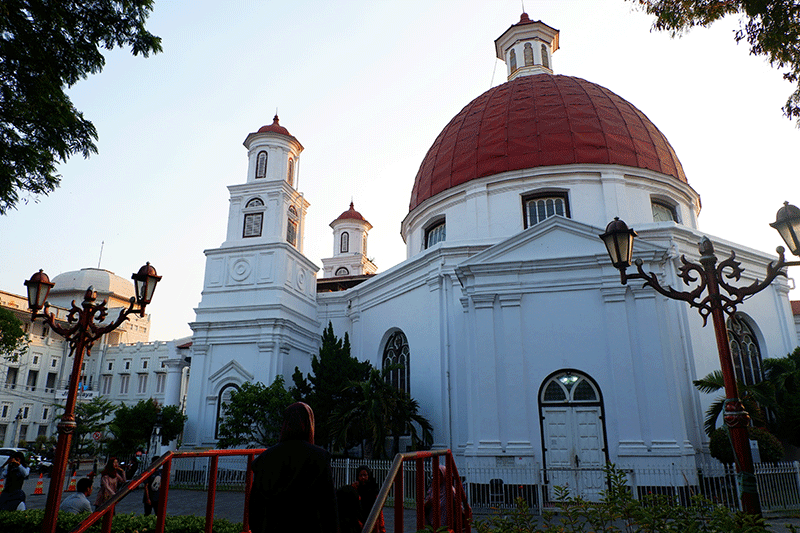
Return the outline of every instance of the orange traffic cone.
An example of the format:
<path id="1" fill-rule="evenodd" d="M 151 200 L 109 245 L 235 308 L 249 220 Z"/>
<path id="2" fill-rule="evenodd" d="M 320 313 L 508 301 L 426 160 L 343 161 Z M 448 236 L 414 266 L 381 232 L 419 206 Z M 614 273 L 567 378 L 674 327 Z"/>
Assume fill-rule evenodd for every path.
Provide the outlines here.
<path id="1" fill-rule="evenodd" d="M 38 481 L 37 482 L 33 495 L 43 495 L 43 473 L 40 473 L 40 477 Z"/>
<path id="2" fill-rule="evenodd" d="M 76 491 L 76 483 L 77 485 L 76 479 L 76 475 L 78 473 L 74 471 L 69 483 L 69 484 L 66 490 L 68 492 L 72 492 Z"/>

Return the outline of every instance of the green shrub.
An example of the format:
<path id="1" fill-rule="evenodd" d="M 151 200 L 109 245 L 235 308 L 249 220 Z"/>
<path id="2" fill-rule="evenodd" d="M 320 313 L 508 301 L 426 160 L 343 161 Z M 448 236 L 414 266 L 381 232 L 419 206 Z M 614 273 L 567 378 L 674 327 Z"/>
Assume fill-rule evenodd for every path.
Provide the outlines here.
<path id="1" fill-rule="evenodd" d="M 765 533 L 769 531 L 763 519 L 728 509 L 697 496 L 693 497 L 691 504 L 685 508 L 666 496 L 654 495 L 638 500 L 634 499 L 626 483 L 626 475 L 609 464 L 605 471 L 610 485 L 608 491 L 603 491 L 600 502 L 588 502 L 578 497 L 569 497 L 566 489 L 556 488 L 557 512 L 549 511 L 543 513 L 541 518 L 533 515 L 523 500 L 518 500 L 515 509 L 476 521 L 475 528 L 480 533 L 572 533 L 581 532 L 632 533 L 686 533 L 693 532 L 716 533 Z"/>
<path id="2" fill-rule="evenodd" d="M 748 438 L 757 440 L 759 453 L 762 462 L 776 462 L 784 459 L 784 449 L 780 441 L 773 435 L 766 430 L 754 427 L 748 427 Z M 711 434 L 709 446 L 710 454 L 721 462 L 727 464 L 733 464 L 735 460 L 729 437 L 725 428 L 723 427 L 717 429 Z"/>
<path id="3" fill-rule="evenodd" d="M 42 524 L 44 520 L 44 510 L 40 509 L 22 511 L 0 511 L 0 532 L 29 533 L 40 533 Z M 147 533 L 155 531 L 156 519 L 155 515 L 147 516 L 132 514 L 116 514 L 113 521 L 112 533 Z M 204 533 L 205 517 L 189 516 L 167 516 L 165 523 L 165 533 Z M 67 533 L 76 527 L 88 514 L 77 515 L 61 512 L 57 524 L 57 533 Z M 224 519 L 215 519 L 213 527 L 213 533 L 241 533 L 242 527 L 241 523 L 233 523 Z M 102 519 L 88 531 L 92 533 L 99 533 Z"/>

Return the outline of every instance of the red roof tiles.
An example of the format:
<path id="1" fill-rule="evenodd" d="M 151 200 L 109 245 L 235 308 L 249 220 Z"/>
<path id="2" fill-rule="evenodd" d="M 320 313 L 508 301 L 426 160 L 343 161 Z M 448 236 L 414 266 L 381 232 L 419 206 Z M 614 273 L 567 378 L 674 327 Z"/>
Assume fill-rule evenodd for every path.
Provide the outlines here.
<path id="1" fill-rule="evenodd" d="M 606 88 L 576 77 L 540 74 L 531 76 L 523 76 L 491 89 L 468 104 L 440 133 L 420 165 L 410 199 L 410 210 L 440 192 L 476 179 L 504 172 L 535 167 L 581 163 L 614 164 L 643 168 L 669 175 L 683 182 L 687 181 L 677 156 L 666 138 L 646 116 L 631 104 Z"/>

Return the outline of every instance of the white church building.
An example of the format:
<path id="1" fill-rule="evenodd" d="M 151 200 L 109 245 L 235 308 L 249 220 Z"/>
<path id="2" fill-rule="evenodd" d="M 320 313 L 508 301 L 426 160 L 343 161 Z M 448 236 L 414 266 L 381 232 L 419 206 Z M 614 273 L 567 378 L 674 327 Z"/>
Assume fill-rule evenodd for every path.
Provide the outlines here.
<path id="1" fill-rule="evenodd" d="M 387 362 L 404 364 L 391 377 L 416 400 L 434 428 L 434 447 L 452 448 L 460 465 L 564 470 L 602 466 L 607 461 L 630 467 L 693 466 L 709 452 L 702 419 L 712 396 L 698 394 L 691 381 L 719 368 L 714 332 L 687 303 L 669 300 L 634 279 L 623 286 L 599 236 L 616 216 L 638 232 L 633 254 L 666 285 L 682 288 L 680 257 L 698 260 L 700 196 L 690 184 L 669 141 L 642 112 L 610 90 L 580 78 L 555 74 L 553 57 L 559 46 L 559 31 L 524 15 L 495 41 L 496 54 L 507 66 L 508 80 L 470 101 L 443 129 L 420 164 L 401 229 L 407 260 L 381 273 L 366 256 L 370 224 L 353 203 L 331 224 L 334 255 L 316 265 L 303 254 L 304 219 L 311 203 L 295 187 L 303 145 L 276 119 L 246 137 L 247 175 L 231 186 L 226 238 L 218 247 L 206 250 L 205 278 L 190 341 L 161 347 L 162 355 L 148 360 L 146 344 L 111 349 L 93 378 L 113 399 L 122 370 L 145 376 L 144 358 L 163 378 L 136 378 L 141 395 L 155 390 L 162 401 L 184 405 L 188 420 L 182 441 L 183 449 L 215 447 L 221 404 L 245 381 L 270 384 L 279 374 L 289 383 L 296 367 L 307 374 L 323 330 L 330 321 L 337 336 L 349 335 L 353 356 L 379 367 Z M 746 382 L 759 381 L 762 358 L 783 357 L 798 345 L 798 327 L 793 317 L 787 278 L 781 277 L 741 306 L 729 332 L 738 377 Z M 742 286 L 762 278 L 773 256 L 710 235 L 721 261 L 734 251 L 744 270 Z M 586 497 L 602 488 L 602 476 L 581 484 Z"/>
<path id="2" fill-rule="evenodd" d="M 638 231 L 634 255 L 666 285 L 681 288 L 680 256 L 698 260 L 700 201 L 668 140 L 641 111 L 606 88 L 579 78 L 554 74 L 553 55 L 559 48 L 559 31 L 524 15 L 495 41 L 496 55 L 507 64 L 508 81 L 479 95 L 446 125 L 420 164 L 401 231 L 407 250 L 407 260 L 380 274 L 365 255 L 370 224 L 352 205 L 332 223 L 335 256 L 323 260 L 322 271 L 303 254 L 304 219 L 309 203 L 294 186 L 303 146 L 277 119 L 245 137 L 249 169 L 240 184 L 231 185 L 227 240 L 207 252 L 204 286 L 193 329 L 185 447 L 213 447 L 220 408 L 230 390 L 250 380 L 269 384 L 280 374 L 290 383 L 295 366 L 308 373 L 323 328 L 331 321 L 337 336 L 349 335 L 353 355 L 378 367 L 388 362 L 404 364 L 392 379 L 421 403 L 422 413 L 434 424 L 434 446 L 452 448 L 461 464 L 480 466 L 513 465 L 552 469 L 594 466 L 610 461 L 625 466 L 692 465 L 708 451 L 702 416 L 711 398 L 697 393 L 691 381 L 719 368 L 714 333 L 686 303 L 668 300 L 635 280 L 623 286 L 598 236 L 616 215 Z M 759 379 L 761 358 L 784 356 L 799 344 L 785 277 L 743 304 L 729 331 L 737 373 L 746 382 Z M 770 255 L 711 236 L 721 260 L 733 251 L 745 270 L 742 285 L 763 277 Z"/>

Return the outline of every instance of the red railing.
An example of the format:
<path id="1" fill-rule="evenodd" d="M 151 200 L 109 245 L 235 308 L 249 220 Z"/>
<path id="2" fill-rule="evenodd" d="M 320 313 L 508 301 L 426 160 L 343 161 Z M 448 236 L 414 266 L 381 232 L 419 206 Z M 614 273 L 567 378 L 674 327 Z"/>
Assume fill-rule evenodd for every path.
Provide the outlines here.
<path id="1" fill-rule="evenodd" d="M 432 496 L 427 504 L 430 508 L 430 515 L 434 528 L 446 525 L 454 532 L 470 531 L 471 509 L 467 501 L 461 480 L 450 450 L 401 453 L 396 455 L 362 532 L 367 533 L 372 531 L 393 486 L 395 490 L 394 507 L 395 531 L 402 532 L 404 527 L 403 466 L 404 461 L 415 461 L 416 507 L 416 526 L 418 530 L 425 528 L 425 510 L 426 504 L 425 461 L 430 459 L 432 472 L 431 491 Z M 206 505 L 205 533 L 212 533 L 217 483 L 218 460 L 220 456 L 247 456 L 247 466 L 245 478 L 242 533 L 250 533 L 249 516 L 250 495 L 253 481 L 252 465 L 255 457 L 264 451 L 263 449 L 238 449 L 234 450 L 212 450 L 200 452 L 168 452 L 127 484 L 99 508 L 73 529 L 70 533 L 83 533 L 102 519 L 101 533 L 111 533 L 115 507 L 127 495 L 147 481 L 154 472 L 161 468 L 161 484 L 155 533 L 164 533 L 172 464 L 175 459 L 209 457 L 210 461 Z M 448 524 L 440 524 L 440 490 L 442 486 L 455 488 L 445 491 L 446 516 Z M 445 459 L 445 472 L 443 480 L 438 464 L 443 455 Z"/>
<path id="2" fill-rule="evenodd" d="M 404 532 L 403 463 L 409 461 L 415 461 L 416 509 L 416 527 L 418 531 L 425 527 L 425 507 L 429 505 L 432 524 L 435 530 L 444 525 L 454 532 L 470 531 L 471 512 L 460 477 L 450 449 L 442 450 L 401 453 L 396 455 L 366 523 L 361 533 L 368 533 L 373 530 L 391 489 L 394 484 L 394 532 Z M 428 459 L 432 462 L 431 498 L 426 502 L 424 461 Z M 453 490 L 445 490 L 445 499 L 447 524 L 440 524 L 441 511 L 439 494 L 442 481 L 444 481 L 444 487 L 453 487 Z M 439 460 L 441 456 L 445 456 L 445 480 L 441 479 Z M 456 508 L 460 512 L 453 512 Z"/>
<path id="3" fill-rule="evenodd" d="M 101 533 L 111 533 L 115 505 L 132 491 L 147 481 L 150 476 L 160 468 L 162 469 L 159 501 L 155 532 L 164 533 L 166 512 L 169 493 L 169 485 L 172 463 L 175 459 L 209 457 L 211 462 L 209 472 L 209 480 L 207 494 L 205 532 L 212 533 L 217 480 L 218 461 L 220 456 L 247 456 L 248 460 L 245 478 L 245 491 L 242 527 L 243 533 L 249 533 L 249 497 L 253 480 L 252 465 L 255 457 L 265 450 L 261 449 L 239 449 L 235 450 L 214 450 L 199 452 L 182 452 L 178 453 L 168 452 L 150 466 L 141 474 L 135 478 L 98 509 L 77 526 L 71 533 L 82 533 L 86 531 L 93 525 L 102 519 Z"/>

